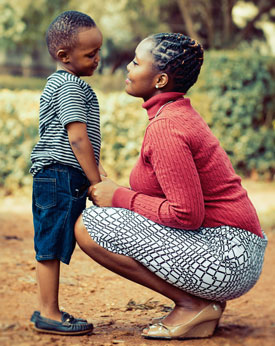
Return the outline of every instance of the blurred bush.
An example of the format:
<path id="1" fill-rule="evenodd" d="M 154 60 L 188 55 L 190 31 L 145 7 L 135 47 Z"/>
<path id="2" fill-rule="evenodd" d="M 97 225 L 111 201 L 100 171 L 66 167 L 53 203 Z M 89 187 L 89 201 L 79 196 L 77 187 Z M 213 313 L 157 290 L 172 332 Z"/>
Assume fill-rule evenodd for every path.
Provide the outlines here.
<path id="1" fill-rule="evenodd" d="M 40 92 L 34 91 L 19 91 L 1 90 L 0 96 L 0 188 L 4 188 L 6 193 L 11 193 L 20 187 L 32 184 L 32 178 L 29 172 L 30 164 L 30 154 L 33 147 L 37 142 L 38 138 L 38 124 L 39 102 Z M 141 100 L 135 99 L 123 92 L 116 92 L 104 94 L 98 91 L 97 93 L 101 107 L 102 147 L 101 159 L 104 167 L 111 178 L 115 179 L 120 184 L 127 185 L 130 172 L 138 155 L 147 121 L 147 117 L 145 112 L 141 107 Z"/>
<path id="2" fill-rule="evenodd" d="M 206 54 L 205 64 L 198 82 L 188 93 L 192 101 L 192 105 L 200 112 L 212 129 L 229 155 L 235 168 L 241 175 L 267 179 L 273 179 L 275 170 L 274 146 L 275 142 L 274 97 L 274 65 L 270 59 L 245 53 L 212 52 Z M 21 90 L 13 91 L 4 89 L 0 91 L 0 187 L 4 188 L 7 193 L 12 192 L 19 187 L 31 184 L 32 179 L 28 172 L 30 167 L 30 153 L 38 138 L 38 119 L 40 91 Z M 101 108 L 102 146 L 101 160 L 110 177 L 123 185 L 127 185 L 130 172 L 139 154 L 144 132 L 148 120 L 145 110 L 141 108 L 142 100 L 133 98 L 124 92 L 108 92 L 99 86 L 96 90 Z M 108 77 L 108 86 L 113 84 L 112 76 Z M 99 76 L 96 84 L 92 79 L 93 86 L 98 85 Z M 114 84 L 119 80 L 116 75 Z"/>
<path id="3" fill-rule="evenodd" d="M 148 120 L 145 110 L 141 108 L 142 100 L 140 99 L 136 99 L 123 92 L 118 92 L 110 93 L 106 95 L 102 93 L 97 92 L 101 111 L 102 145 L 101 160 L 103 165 L 109 176 L 124 186 L 128 186 L 129 175 L 137 159 L 142 142 L 143 136 Z"/>
<path id="4" fill-rule="evenodd" d="M 122 91 L 125 85 L 126 74 L 127 70 L 117 70 L 114 74 L 110 75 L 110 69 L 105 68 L 103 73 L 101 74 L 97 72 L 91 77 L 84 77 L 83 79 L 94 87 L 95 85 L 98 90 L 103 92 Z M 46 78 L 30 77 L 25 77 L 9 75 L 0 75 L 0 89 L 19 90 L 38 90 L 42 91 L 44 89 L 46 82 Z"/>
<path id="5" fill-rule="evenodd" d="M 275 171 L 275 110 L 275 66 L 274 59 L 258 55 L 251 51 L 245 52 L 219 52 L 206 53 L 205 61 L 199 81 L 192 92 L 196 98 L 200 95 L 204 96 L 202 103 L 206 102 L 208 109 L 201 113 L 217 137 L 228 154 L 235 169 L 244 176 L 259 175 L 267 179 L 273 179 Z M 207 96 L 208 101 L 205 101 L 205 92 Z"/>
<path id="6" fill-rule="evenodd" d="M 2 90 L 0 93 L 0 176 L 0 187 L 4 187 L 6 192 L 12 192 L 20 187 L 31 184 L 32 179 L 28 172 L 30 164 L 30 153 L 34 144 L 38 138 L 38 110 L 40 93 L 32 91 L 23 91 L 13 92 L 9 90 Z"/>
<path id="7" fill-rule="evenodd" d="M 1 75 L 0 78 L 0 89 L 19 90 L 43 90 L 45 86 L 46 82 L 46 78 L 26 77 L 7 75 Z"/>

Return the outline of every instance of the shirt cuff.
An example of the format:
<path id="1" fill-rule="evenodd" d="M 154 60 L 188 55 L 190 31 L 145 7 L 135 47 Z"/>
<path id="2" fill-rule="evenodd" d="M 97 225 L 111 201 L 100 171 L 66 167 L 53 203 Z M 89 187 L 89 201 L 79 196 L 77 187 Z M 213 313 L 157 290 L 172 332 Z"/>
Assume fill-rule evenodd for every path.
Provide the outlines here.
<path id="1" fill-rule="evenodd" d="M 119 187 L 115 192 L 112 199 L 112 205 L 113 207 L 124 208 L 130 210 L 131 210 L 131 203 L 132 199 L 136 193 L 136 192 L 124 187 Z"/>

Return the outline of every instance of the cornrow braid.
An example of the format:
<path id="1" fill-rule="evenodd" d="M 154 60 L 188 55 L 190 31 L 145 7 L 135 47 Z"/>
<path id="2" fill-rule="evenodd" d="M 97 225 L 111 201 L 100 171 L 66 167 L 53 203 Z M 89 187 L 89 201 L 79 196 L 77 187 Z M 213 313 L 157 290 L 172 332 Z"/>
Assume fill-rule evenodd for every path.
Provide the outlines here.
<path id="1" fill-rule="evenodd" d="M 179 33 L 160 33 L 147 37 L 155 42 L 155 46 L 152 51 L 156 68 L 166 73 L 173 78 L 174 84 L 174 91 L 185 92 L 196 82 L 203 62 L 203 48 L 197 41 L 192 39 L 189 37 Z"/>
<path id="2" fill-rule="evenodd" d="M 83 13 L 76 11 L 67 11 L 62 13 L 56 18 L 53 21 L 49 26 L 46 33 L 46 40 L 49 52 L 54 59 L 56 59 L 56 52 L 61 48 L 68 48 L 66 49 L 74 48 L 77 42 L 77 35 L 81 29 L 95 27 L 96 25 L 93 19 L 89 16 Z"/>

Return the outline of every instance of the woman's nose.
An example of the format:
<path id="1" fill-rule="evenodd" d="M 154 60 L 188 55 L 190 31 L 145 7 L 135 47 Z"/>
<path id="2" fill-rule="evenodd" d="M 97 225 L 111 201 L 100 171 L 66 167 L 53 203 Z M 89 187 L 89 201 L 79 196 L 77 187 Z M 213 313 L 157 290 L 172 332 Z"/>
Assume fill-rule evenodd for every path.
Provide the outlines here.
<path id="1" fill-rule="evenodd" d="M 131 62 L 127 65 L 127 68 L 126 66 L 128 73 L 130 70 L 130 68 Z"/>

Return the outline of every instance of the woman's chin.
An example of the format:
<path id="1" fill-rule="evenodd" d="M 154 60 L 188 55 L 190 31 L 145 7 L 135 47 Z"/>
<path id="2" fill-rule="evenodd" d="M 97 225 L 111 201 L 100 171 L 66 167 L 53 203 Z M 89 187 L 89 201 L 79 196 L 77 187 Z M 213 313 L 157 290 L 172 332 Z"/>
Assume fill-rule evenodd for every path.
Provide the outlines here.
<path id="1" fill-rule="evenodd" d="M 128 84 L 126 84 L 125 89 L 124 89 L 126 93 L 132 96 L 136 96 L 131 92 L 131 90 Z"/>

